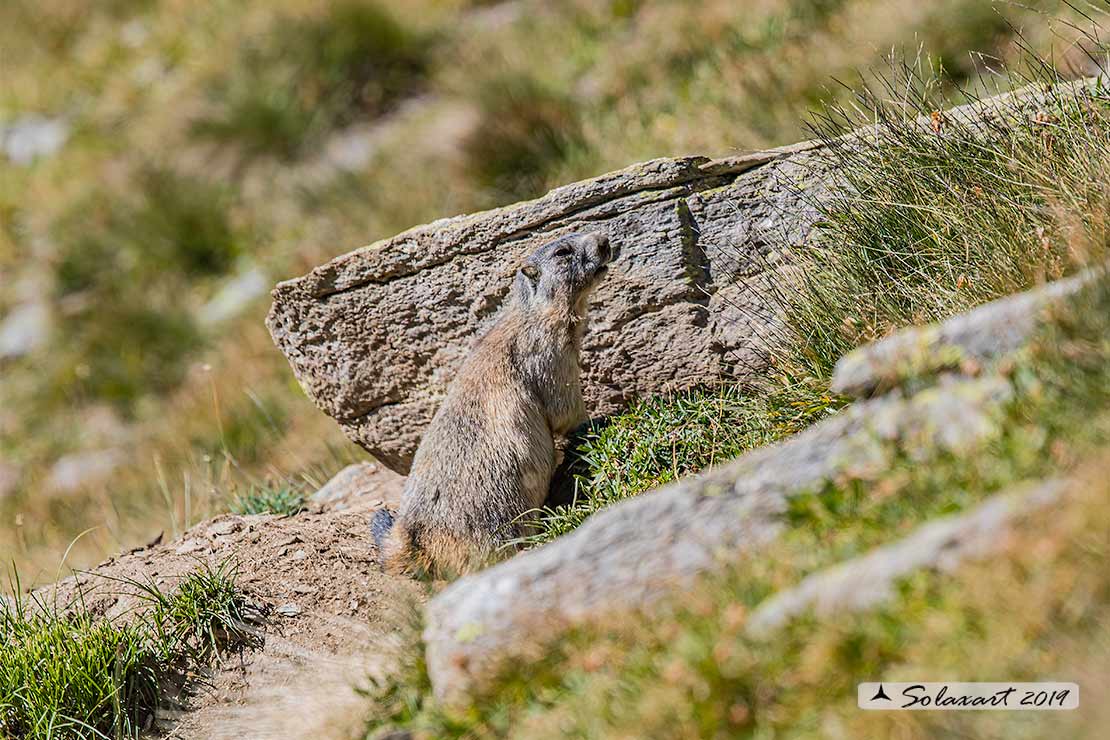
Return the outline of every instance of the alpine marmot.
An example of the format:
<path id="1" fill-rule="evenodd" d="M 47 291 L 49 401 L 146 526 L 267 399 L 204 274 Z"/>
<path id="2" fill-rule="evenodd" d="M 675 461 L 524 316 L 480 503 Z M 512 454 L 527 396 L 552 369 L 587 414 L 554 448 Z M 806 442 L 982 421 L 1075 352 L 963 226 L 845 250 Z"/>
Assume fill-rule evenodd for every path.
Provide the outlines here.
<path id="1" fill-rule="evenodd" d="M 607 236 L 597 233 L 565 235 L 538 248 L 518 269 L 510 293 L 493 324 L 475 342 L 417 448 L 397 515 L 381 510 L 372 523 L 372 535 L 379 545 L 383 568 L 389 572 L 442 577 L 461 574 L 507 554 L 512 542 L 528 532 L 526 513 L 543 505 L 557 463 L 555 440 L 588 419 L 580 385 L 579 355 L 589 294 L 606 271 L 612 257 Z"/>

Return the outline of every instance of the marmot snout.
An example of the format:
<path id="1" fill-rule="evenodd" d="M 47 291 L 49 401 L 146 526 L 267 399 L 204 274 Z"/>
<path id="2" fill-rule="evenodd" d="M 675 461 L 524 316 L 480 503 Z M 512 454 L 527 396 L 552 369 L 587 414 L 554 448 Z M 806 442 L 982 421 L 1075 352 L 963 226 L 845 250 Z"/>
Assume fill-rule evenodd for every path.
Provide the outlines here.
<path id="1" fill-rule="evenodd" d="M 612 257 L 608 237 L 599 233 L 565 235 L 540 247 L 521 264 L 506 302 L 491 327 L 475 342 L 418 447 L 395 521 L 390 527 L 391 513 L 381 512 L 371 527 L 382 552 L 383 567 L 392 572 L 450 575 L 463 573 L 498 557 L 515 540 L 528 532 L 524 514 L 543 505 L 556 464 L 555 437 L 566 433 L 587 419 L 580 383 L 579 354 L 589 294 L 607 270 Z"/>

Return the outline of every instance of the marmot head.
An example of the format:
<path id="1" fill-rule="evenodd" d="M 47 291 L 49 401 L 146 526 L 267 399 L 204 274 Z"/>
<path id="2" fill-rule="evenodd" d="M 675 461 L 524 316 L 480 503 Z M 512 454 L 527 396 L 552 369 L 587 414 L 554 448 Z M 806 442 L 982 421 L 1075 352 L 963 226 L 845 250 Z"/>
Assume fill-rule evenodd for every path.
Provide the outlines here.
<path id="1" fill-rule="evenodd" d="M 518 272 L 514 290 L 528 301 L 564 305 L 569 309 L 582 306 L 586 297 L 604 274 L 612 257 L 608 238 L 605 234 L 595 232 L 568 234 L 543 245 L 524 261 Z"/>

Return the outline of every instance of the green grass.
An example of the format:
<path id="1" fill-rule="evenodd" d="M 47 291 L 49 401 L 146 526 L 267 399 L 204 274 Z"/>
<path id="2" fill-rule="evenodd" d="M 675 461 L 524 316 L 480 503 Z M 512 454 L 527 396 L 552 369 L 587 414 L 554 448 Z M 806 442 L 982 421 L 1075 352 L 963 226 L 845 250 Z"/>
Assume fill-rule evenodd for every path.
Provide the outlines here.
<path id="1" fill-rule="evenodd" d="M 756 393 L 733 386 L 715 390 L 697 390 L 673 396 L 643 400 L 625 412 L 585 429 L 568 452 L 568 463 L 563 476 L 573 503 L 543 510 L 536 523 L 537 532 L 525 540 L 531 544 L 541 544 L 574 529 L 590 515 L 617 502 L 737 456 L 746 451 L 784 438 L 831 414 L 844 405 L 845 400 L 828 394 L 826 385 L 814 380 L 782 377 L 765 393 Z"/>
<path id="2" fill-rule="evenodd" d="M 836 360 L 851 348 L 902 326 L 935 322 L 979 304 L 1105 261 L 1110 240 L 1110 186 L 1104 174 L 1110 164 L 1110 94 L 1102 87 L 1084 91 L 1054 90 L 1035 110 L 1010 100 L 999 105 L 1004 126 L 976 127 L 946 112 L 945 77 L 907 66 L 860 92 L 855 108 L 832 106 L 818 123 L 818 131 L 832 151 L 840 177 L 830 198 L 818 204 L 825 219 L 817 235 L 797 253 L 803 276 L 795 290 L 784 291 L 784 308 L 800 340 L 801 358 L 815 374 L 827 376 Z M 1057 80 L 1052 69 L 1040 68 L 1032 77 L 1014 79 L 1043 85 Z M 841 134 L 874 120 L 881 125 L 858 137 L 840 138 Z"/>
<path id="3" fill-rule="evenodd" d="M 258 646 L 260 638 L 250 625 L 243 595 L 235 583 L 235 569 L 226 563 L 212 568 L 204 565 L 185 575 L 175 590 L 165 593 L 152 583 L 121 581 L 122 590 L 137 594 L 145 607 L 124 618 L 109 619 L 96 616 L 81 603 L 64 610 L 37 597 L 22 597 L 13 605 L 0 601 L 0 736 L 17 740 L 41 740 L 76 737 L 99 738 L 135 737 L 149 724 L 159 703 L 173 687 L 180 687 L 190 677 L 224 654 Z"/>
<path id="4" fill-rule="evenodd" d="M 289 483 L 281 484 L 253 485 L 245 492 L 237 496 L 231 503 L 231 511 L 241 515 L 264 514 L 276 514 L 286 516 L 291 516 L 303 510 L 306 503 L 306 496 L 302 489 Z"/>
<path id="5" fill-rule="evenodd" d="M 227 653 L 259 645 L 260 636 L 250 627 L 251 620 L 243 594 L 236 583 L 237 570 L 231 562 L 225 561 L 215 567 L 203 566 L 188 574 L 172 594 L 167 595 L 151 582 L 128 584 L 140 588 L 140 596 L 152 607 L 147 621 L 153 628 L 165 656 L 185 656 L 192 664 L 203 666 Z"/>
<path id="6" fill-rule="evenodd" d="M 215 109 L 194 122 L 192 129 L 196 137 L 222 144 L 233 144 L 244 161 L 268 154 L 286 160 L 296 158 L 324 134 L 357 118 L 379 117 L 419 89 L 427 72 L 431 37 L 402 25 L 392 14 L 375 3 L 358 0 L 344 0 L 329 4 L 325 11 L 308 18 L 289 16 L 278 18 L 267 34 L 243 48 L 236 65 L 213 82 L 210 93 Z"/>

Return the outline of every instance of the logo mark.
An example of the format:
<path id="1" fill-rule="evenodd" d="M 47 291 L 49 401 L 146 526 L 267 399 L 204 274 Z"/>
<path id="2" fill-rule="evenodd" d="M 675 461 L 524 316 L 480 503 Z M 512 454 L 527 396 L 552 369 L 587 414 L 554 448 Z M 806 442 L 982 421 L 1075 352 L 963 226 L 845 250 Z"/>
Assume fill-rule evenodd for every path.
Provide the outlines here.
<path id="1" fill-rule="evenodd" d="M 874 696 L 871 697 L 871 701 L 882 699 L 887 701 L 891 701 L 890 697 L 885 693 L 882 682 L 880 683 L 877 691 Z"/>
<path id="2" fill-rule="evenodd" d="M 1022 710 L 1043 711 L 1076 710 L 1079 705 L 1079 685 L 1073 682 L 903 682 L 892 681 L 888 682 L 862 682 L 857 685 L 857 704 L 860 709 L 886 711 L 919 710 Z"/>

